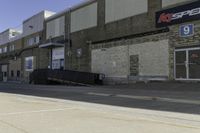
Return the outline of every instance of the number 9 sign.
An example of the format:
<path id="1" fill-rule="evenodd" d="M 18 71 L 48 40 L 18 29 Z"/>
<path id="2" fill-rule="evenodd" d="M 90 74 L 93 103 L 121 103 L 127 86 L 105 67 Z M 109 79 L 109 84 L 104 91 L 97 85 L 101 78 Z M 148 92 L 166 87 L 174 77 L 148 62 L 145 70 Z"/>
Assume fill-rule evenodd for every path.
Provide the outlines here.
<path id="1" fill-rule="evenodd" d="M 189 25 L 184 25 L 180 26 L 179 33 L 180 37 L 184 37 L 193 36 L 194 34 L 194 25 L 192 24 L 187 24 Z"/>

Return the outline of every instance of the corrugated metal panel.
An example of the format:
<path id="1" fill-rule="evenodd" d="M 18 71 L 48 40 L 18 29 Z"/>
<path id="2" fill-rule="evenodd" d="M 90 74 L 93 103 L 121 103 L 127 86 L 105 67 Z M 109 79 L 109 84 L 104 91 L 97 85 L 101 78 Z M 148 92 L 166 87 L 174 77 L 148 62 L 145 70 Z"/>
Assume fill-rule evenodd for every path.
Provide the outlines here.
<path id="1" fill-rule="evenodd" d="M 148 0 L 106 0 L 106 23 L 115 21 L 129 17 L 143 13 L 147 12 L 148 10 Z"/>
<path id="2" fill-rule="evenodd" d="M 92 27 L 97 26 L 97 3 L 93 3 L 93 4 L 83 7 L 74 11 L 72 11 L 71 16 L 71 32 L 79 31 L 85 29 Z"/>

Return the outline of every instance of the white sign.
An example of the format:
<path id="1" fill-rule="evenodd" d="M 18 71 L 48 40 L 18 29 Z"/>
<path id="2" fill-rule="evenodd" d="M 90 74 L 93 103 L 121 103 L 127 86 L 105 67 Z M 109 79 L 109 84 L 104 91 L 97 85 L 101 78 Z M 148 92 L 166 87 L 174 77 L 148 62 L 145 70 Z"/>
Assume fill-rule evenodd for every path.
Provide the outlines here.
<path id="1" fill-rule="evenodd" d="M 80 48 L 78 49 L 77 50 L 77 57 L 79 57 L 79 59 L 82 55 L 82 49 Z"/>
<path id="2" fill-rule="evenodd" d="M 26 57 L 25 60 L 25 70 L 28 71 L 33 71 L 33 61 L 34 57 L 32 56 L 30 57 Z"/>
<path id="3" fill-rule="evenodd" d="M 54 48 L 52 51 L 52 60 L 64 59 L 64 47 L 60 47 L 62 48 Z"/>

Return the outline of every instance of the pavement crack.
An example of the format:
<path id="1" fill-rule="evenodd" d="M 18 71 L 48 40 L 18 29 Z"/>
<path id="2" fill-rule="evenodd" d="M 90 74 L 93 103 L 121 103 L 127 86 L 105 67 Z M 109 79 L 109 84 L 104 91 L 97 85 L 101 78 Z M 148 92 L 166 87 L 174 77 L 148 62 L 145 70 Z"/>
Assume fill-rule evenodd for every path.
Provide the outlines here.
<path id="1" fill-rule="evenodd" d="M 1 123 L 8 126 L 13 128 L 23 133 L 29 133 L 29 132 L 25 130 L 14 125 L 5 121 L 1 120 L 0 119 L 0 123 Z"/>

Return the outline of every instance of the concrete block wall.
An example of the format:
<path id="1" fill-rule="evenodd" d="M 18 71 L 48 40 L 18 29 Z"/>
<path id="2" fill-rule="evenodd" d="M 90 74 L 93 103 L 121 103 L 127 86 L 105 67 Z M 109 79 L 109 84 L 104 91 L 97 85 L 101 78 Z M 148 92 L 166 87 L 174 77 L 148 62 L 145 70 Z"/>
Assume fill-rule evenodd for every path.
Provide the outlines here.
<path id="1" fill-rule="evenodd" d="M 124 82 L 124 83 L 128 82 L 128 78 L 130 77 L 130 56 L 133 55 L 138 55 L 139 57 L 139 75 L 130 80 L 150 80 L 152 79 L 165 80 L 169 79 L 169 43 L 168 36 L 167 38 L 168 33 L 164 33 L 162 34 L 154 35 L 135 38 L 124 40 L 114 41 L 106 43 L 102 43 L 91 46 L 92 52 L 91 59 L 92 57 L 92 62 L 91 64 L 92 68 L 92 72 L 103 73 L 106 75 L 106 79 L 107 83 L 118 82 L 116 83 Z"/>

